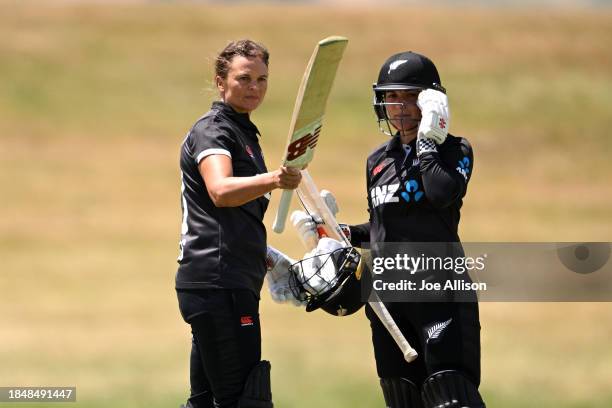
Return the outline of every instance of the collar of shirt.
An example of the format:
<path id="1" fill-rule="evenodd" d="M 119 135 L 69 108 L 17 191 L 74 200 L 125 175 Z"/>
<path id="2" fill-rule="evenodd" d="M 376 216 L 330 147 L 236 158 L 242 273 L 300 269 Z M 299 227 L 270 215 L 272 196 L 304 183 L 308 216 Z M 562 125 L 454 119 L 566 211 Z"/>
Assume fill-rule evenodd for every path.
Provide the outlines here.
<path id="1" fill-rule="evenodd" d="M 409 156 L 412 150 L 412 146 L 409 144 L 403 144 L 403 146 L 406 156 Z"/>
<path id="2" fill-rule="evenodd" d="M 416 138 L 406 145 L 402 144 L 400 138 L 399 133 L 392 137 L 392 138 L 388 143 L 385 149 L 385 153 L 394 152 L 398 152 L 400 153 L 407 152 L 409 155 L 411 151 L 415 151 L 416 145 Z"/>
<path id="3" fill-rule="evenodd" d="M 239 113 L 234 110 L 230 105 L 222 101 L 214 101 L 211 108 L 222 112 L 226 116 L 236 122 L 240 126 L 246 130 L 251 131 L 260 136 L 260 133 L 257 127 L 250 120 L 249 113 Z"/>
<path id="4" fill-rule="evenodd" d="M 387 157 L 391 157 L 401 161 L 402 165 L 407 165 L 405 164 L 410 163 L 406 160 L 410 157 L 412 152 L 416 152 L 416 138 L 408 144 L 402 144 L 400 137 L 398 132 L 388 143 L 385 149 L 385 154 Z"/>

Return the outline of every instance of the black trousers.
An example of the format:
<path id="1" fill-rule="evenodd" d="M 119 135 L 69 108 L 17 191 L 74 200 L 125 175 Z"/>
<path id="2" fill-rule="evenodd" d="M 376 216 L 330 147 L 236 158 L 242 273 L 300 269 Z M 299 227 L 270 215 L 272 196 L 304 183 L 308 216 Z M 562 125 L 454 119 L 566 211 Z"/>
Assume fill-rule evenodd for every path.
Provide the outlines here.
<path id="1" fill-rule="evenodd" d="M 480 328 L 478 304 L 474 302 L 467 303 L 463 302 L 447 303 L 438 302 L 418 303 L 384 303 L 407 340 L 420 356 L 411 363 L 406 363 L 398 346 L 371 308 L 366 303 L 366 315 L 370 321 L 377 371 L 380 378 L 401 377 L 406 378 L 419 387 L 429 375 L 442 370 L 457 370 L 462 372 L 478 387 L 480 383 Z"/>
<path id="2" fill-rule="evenodd" d="M 235 408 L 243 390 L 246 379 L 253 366 L 261 360 L 261 335 L 259 317 L 259 301 L 255 294 L 248 290 L 202 289 L 204 290 L 177 290 L 179 307 L 184 320 L 191 326 L 192 338 L 192 345 L 190 361 L 190 374 L 191 392 L 188 402 L 193 408 Z"/>

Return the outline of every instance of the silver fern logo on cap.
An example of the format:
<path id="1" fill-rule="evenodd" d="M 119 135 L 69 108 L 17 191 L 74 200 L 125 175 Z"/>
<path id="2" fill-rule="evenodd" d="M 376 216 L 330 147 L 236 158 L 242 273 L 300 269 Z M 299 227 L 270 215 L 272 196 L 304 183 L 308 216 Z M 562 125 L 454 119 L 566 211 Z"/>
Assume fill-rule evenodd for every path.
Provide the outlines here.
<path id="1" fill-rule="evenodd" d="M 399 60 L 392 62 L 389 66 L 388 74 L 392 73 L 390 72 L 396 69 L 401 65 L 409 61 L 407 60 Z"/>

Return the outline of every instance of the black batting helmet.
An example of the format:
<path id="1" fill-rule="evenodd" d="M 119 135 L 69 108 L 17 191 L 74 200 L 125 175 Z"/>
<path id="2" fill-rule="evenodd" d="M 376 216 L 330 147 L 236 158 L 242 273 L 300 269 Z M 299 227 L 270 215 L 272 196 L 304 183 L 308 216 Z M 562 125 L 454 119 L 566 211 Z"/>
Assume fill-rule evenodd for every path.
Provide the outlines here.
<path id="1" fill-rule="evenodd" d="M 361 288 L 360 283 L 355 274 L 361 258 L 360 254 L 354 247 L 344 247 L 327 254 L 317 270 L 307 273 L 304 264 L 313 258 L 307 258 L 297 262 L 290 267 L 292 274 L 289 287 L 297 298 L 307 301 L 306 311 L 310 312 L 320 308 L 330 314 L 337 316 L 344 316 L 353 314 L 365 304 L 361 300 Z M 322 276 L 322 271 L 328 263 L 333 263 L 336 273 L 332 278 Z M 318 284 L 314 285 L 315 280 Z"/>
<path id="2" fill-rule="evenodd" d="M 377 82 L 373 84 L 374 96 L 373 106 L 379 123 L 384 120 L 388 120 L 384 103 L 384 92 L 392 90 L 413 90 L 434 89 L 446 93 L 445 89 L 441 84 L 440 76 L 435 65 L 430 59 L 423 55 L 411 51 L 407 51 L 393 55 L 387 59 L 380 69 Z"/>
<path id="3" fill-rule="evenodd" d="M 351 273 L 341 285 L 340 289 L 337 294 L 326 301 L 321 307 L 321 309 L 330 314 L 336 316 L 347 316 L 353 314 L 363 307 L 361 282 L 357 277 L 355 273 Z"/>

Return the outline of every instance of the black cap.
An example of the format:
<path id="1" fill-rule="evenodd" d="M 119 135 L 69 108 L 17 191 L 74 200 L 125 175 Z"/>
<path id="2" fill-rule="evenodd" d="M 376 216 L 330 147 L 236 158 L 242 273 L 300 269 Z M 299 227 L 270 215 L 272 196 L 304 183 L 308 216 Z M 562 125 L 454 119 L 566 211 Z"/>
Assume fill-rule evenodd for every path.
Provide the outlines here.
<path id="1" fill-rule="evenodd" d="M 434 63 L 428 58 L 420 54 L 409 51 L 396 54 L 387 59 L 380 70 L 377 83 L 373 85 L 375 91 L 380 91 L 398 89 L 425 89 L 430 88 L 438 90 L 445 93 L 445 89 L 441 85 L 440 77 Z"/>

